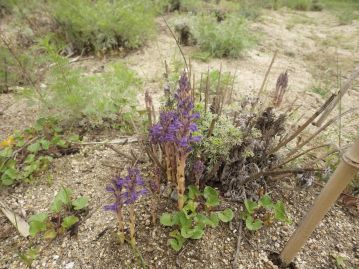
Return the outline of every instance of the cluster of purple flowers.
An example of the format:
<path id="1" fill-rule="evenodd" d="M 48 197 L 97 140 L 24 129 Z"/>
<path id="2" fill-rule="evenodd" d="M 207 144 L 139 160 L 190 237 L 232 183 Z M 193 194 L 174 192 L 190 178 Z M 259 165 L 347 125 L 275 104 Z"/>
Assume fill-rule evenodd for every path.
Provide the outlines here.
<path id="1" fill-rule="evenodd" d="M 164 111 L 160 112 L 160 119 L 158 123 L 153 125 L 150 130 L 150 138 L 152 143 L 156 144 L 160 144 L 168 142 L 173 143 L 178 146 L 185 152 L 189 152 L 191 150 L 190 143 L 200 142 L 201 136 L 194 136 L 193 133 L 197 131 L 197 127 L 195 120 L 200 117 L 199 113 L 193 113 L 194 106 L 193 99 L 191 95 L 191 88 L 186 73 L 183 73 L 179 81 L 179 87 L 174 97 L 177 104 L 176 110 Z"/>
<path id="2" fill-rule="evenodd" d="M 145 184 L 138 168 L 128 168 L 128 174 L 125 178 L 118 177 L 112 180 L 112 186 L 107 186 L 106 190 L 112 193 L 115 197 L 115 203 L 105 206 L 104 209 L 110 211 L 116 211 L 122 208 L 123 205 L 128 205 L 132 204 L 141 196 L 148 193 L 148 190 L 144 186 Z"/>

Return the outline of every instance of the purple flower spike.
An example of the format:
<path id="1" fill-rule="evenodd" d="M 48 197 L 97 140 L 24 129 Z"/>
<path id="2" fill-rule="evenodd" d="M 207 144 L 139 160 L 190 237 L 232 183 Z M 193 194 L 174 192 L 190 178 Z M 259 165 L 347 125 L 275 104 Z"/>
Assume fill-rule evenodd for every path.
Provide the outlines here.
<path id="1" fill-rule="evenodd" d="M 106 205 L 104 208 L 105 210 L 110 211 L 116 211 L 120 209 L 125 205 L 133 204 L 139 197 L 148 193 L 147 189 L 143 188 L 145 184 L 143 179 L 140 174 L 139 168 L 128 168 L 128 175 L 124 178 L 119 177 L 111 181 L 113 185 L 105 187 L 107 191 L 113 193 L 115 200 L 114 204 Z"/>
<path id="2" fill-rule="evenodd" d="M 194 104 L 191 92 L 191 87 L 186 73 L 183 73 L 179 81 L 179 87 L 174 96 L 177 103 L 176 110 L 170 111 L 162 111 L 160 114 L 160 119 L 158 123 L 153 125 L 150 130 L 150 141 L 154 144 L 161 144 L 170 143 L 176 146 L 177 149 L 183 154 L 187 154 L 192 149 L 190 144 L 199 142 L 201 138 L 198 136 L 192 136 L 192 134 L 198 130 L 195 120 L 200 118 L 200 114 L 193 112 Z"/>

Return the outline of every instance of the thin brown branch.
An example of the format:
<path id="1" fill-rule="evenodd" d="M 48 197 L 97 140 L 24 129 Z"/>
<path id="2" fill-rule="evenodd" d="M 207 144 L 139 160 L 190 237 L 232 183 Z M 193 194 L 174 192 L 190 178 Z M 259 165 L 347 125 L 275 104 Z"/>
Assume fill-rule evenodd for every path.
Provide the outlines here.
<path id="1" fill-rule="evenodd" d="M 359 108 L 352 108 L 335 117 L 331 119 L 324 125 L 317 130 L 317 131 L 304 141 L 296 146 L 287 156 L 288 157 L 292 156 L 294 154 L 299 150 L 302 148 L 312 140 L 323 131 L 332 124 L 338 120 L 342 117 L 355 111 L 359 109 Z"/>
<path id="2" fill-rule="evenodd" d="M 327 100 L 308 120 L 302 125 L 298 127 L 296 131 L 291 135 L 290 135 L 271 150 L 269 154 L 272 154 L 276 152 L 281 148 L 285 146 L 294 139 L 309 125 L 320 115 L 331 102 L 334 97 L 332 94 L 332 97 Z"/>
<path id="3" fill-rule="evenodd" d="M 187 71 L 189 71 L 189 67 L 188 65 L 184 54 L 178 40 L 177 39 L 174 33 L 164 17 L 162 15 L 162 18 L 164 21 L 171 34 L 175 41 L 184 61 Z"/>
<path id="4" fill-rule="evenodd" d="M 349 89 L 353 83 L 359 76 L 359 64 L 354 70 L 350 77 L 348 79 L 343 85 L 335 96 L 335 97 L 332 101 L 327 107 L 320 118 L 319 118 L 317 122 L 316 122 L 312 124 L 318 127 L 321 126 L 331 112 L 336 106 L 340 101 L 345 94 Z"/>

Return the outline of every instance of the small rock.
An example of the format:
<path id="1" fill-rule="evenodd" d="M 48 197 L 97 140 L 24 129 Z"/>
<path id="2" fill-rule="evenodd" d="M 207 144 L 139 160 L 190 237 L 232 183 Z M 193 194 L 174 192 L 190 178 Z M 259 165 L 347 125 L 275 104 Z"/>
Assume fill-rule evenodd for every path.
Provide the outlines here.
<path id="1" fill-rule="evenodd" d="M 71 262 L 65 265 L 65 269 L 70 269 L 74 268 L 74 262 Z"/>

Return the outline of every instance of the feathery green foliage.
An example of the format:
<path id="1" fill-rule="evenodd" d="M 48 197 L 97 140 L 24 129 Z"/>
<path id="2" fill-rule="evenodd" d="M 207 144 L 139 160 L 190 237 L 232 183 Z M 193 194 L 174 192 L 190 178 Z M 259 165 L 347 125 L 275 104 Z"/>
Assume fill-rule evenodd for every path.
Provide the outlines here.
<path id="1" fill-rule="evenodd" d="M 68 59 L 59 55 L 57 50 L 49 43 L 49 39 L 45 39 L 40 46 L 46 51 L 47 61 L 51 62 L 46 80 L 46 88 L 42 88 L 40 97 L 37 91 L 31 91 L 28 97 L 34 99 L 40 103 L 46 116 L 50 115 L 58 119 L 63 123 L 73 123 L 81 120 L 92 125 L 97 125 L 102 124 L 104 120 L 125 120 L 132 116 L 137 103 L 136 96 L 140 82 L 134 72 L 126 68 L 123 64 L 119 63 L 109 66 L 109 70 L 103 73 L 89 76 L 82 75 L 80 68 L 72 68 L 69 64 Z"/>
<path id="2" fill-rule="evenodd" d="M 72 46 L 74 50 L 78 52 L 87 51 L 104 51 L 120 47 L 128 49 L 134 49 L 142 46 L 147 39 L 151 36 L 154 28 L 154 19 L 155 9 L 151 1 L 141 0 L 119 0 L 115 1 L 101 0 L 94 1 L 88 0 L 52 0 L 49 4 L 53 16 L 58 23 L 61 37 Z"/>
<path id="3" fill-rule="evenodd" d="M 208 53 L 214 57 L 226 57 L 235 58 L 240 57 L 244 50 L 248 48 L 255 43 L 255 39 L 248 29 L 246 23 L 245 19 L 239 16 L 229 15 L 223 22 L 217 22 L 217 19 L 213 16 L 204 15 L 195 20 L 193 27 L 193 35 L 197 42 L 198 47 L 203 51 Z"/>
<path id="4" fill-rule="evenodd" d="M 213 114 L 210 112 L 203 113 L 205 112 L 201 109 L 200 110 L 201 117 L 198 123 L 199 135 L 203 136 L 201 142 L 196 145 L 193 156 L 205 156 L 210 161 L 209 165 L 209 171 L 216 162 L 227 158 L 232 147 L 236 145 L 241 143 L 242 139 L 242 134 L 240 130 L 234 126 L 230 120 L 223 116 L 219 117 L 210 137 L 207 137 L 207 133 L 212 121 L 217 115 Z M 197 103 L 197 107 L 199 106 Z"/>

